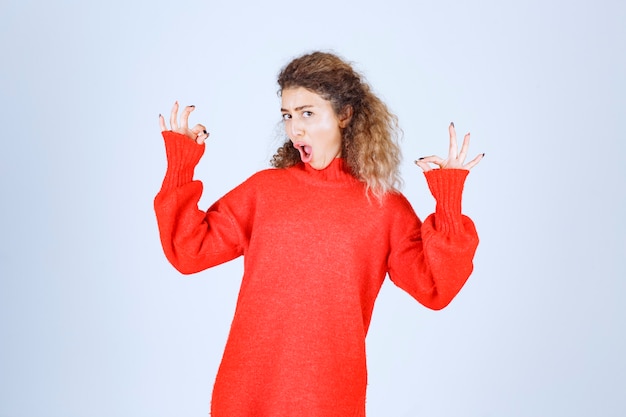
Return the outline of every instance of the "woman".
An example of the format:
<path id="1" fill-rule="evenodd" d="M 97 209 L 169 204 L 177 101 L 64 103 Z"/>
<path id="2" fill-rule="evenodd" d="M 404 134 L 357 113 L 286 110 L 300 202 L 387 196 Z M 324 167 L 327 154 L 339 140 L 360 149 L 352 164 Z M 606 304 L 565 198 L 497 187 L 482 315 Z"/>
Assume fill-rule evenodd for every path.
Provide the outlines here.
<path id="1" fill-rule="evenodd" d="M 450 153 L 447 159 L 432 156 L 415 161 L 424 171 L 431 191 L 437 202 L 436 211 L 422 223 L 398 188 L 400 152 L 396 140 L 397 120 L 350 65 L 331 53 L 314 52 L 295 59 L 281 71 L 278 80 L 282 102 L 281 110 L 288 139 L 272 158 L 273 169 L 260 171 L 213 204 L 206 212 L 196 207 L 202 192 L 202 183 L 193 179 L 194 168 L 202 155 L 208 134 L 204 125 L 188 128 L 188 118 L 194 106 L 184 108 L 178 121 L 178 103 L 173 106 L 168 130 L 163 116 L 159 116 L 169 164 L 162 187 L 154 201 L 163 249 L 170 262 L 183 274 L 194 273 L 244 255 L 244 274 L 232 325 L 214 388 L 211 409 L 212 417 L 272 416 L 365 416 L 366 374 L 365 340 L 375 300 L 386 275 L 426 307 L 441 310 L 453 299 L 470 275 L 478 238 L 472 221 L 460 213 L 462 188 L 469 169 L 481 161 L 483 154 L 464 165 L 470 138 L 466 135 L 458 155 L 454 126 L 450 125 Z"/>

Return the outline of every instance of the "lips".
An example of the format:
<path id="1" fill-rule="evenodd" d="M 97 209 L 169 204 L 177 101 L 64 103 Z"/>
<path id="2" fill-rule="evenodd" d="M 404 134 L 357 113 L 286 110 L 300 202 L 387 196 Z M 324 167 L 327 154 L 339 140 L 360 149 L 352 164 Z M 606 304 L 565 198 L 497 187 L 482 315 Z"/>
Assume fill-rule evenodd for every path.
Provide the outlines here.
<path id="1" fill-rule="evenodd" d="M 301 160 L 305 163 L 309 163 L 312 159 L 312 146 L 308 145 L 303 142 L 297 142 L 292 145 L 300 152 Z"/>

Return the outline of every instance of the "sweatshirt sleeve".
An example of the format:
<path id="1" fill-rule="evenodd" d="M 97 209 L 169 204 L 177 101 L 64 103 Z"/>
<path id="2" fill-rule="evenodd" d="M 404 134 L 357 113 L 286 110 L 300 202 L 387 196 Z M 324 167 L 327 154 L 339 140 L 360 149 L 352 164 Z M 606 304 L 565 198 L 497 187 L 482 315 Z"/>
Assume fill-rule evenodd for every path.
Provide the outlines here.
<path id="1" fill-rule="evenodd" d="M 461 213 L 461 202 L 463 186 L 469 171 L 458 169 L 437 169 L 425 173 L 429 188 L 436 201 L 436 212 L 427 217 L 423 223 L 419 220 L 410 206 L 403 215 L 397 215 L 391 233 L 391 250 L 389 258 L 389 275 L 393 282 L 427 307 L 438 310 L 447 306 L 462 288 L 473 270 L 473 259 L 478 243 L 478 236 L 472 220 Z"/>
<path id="2" fill-rule="evenodd" d="M 153 201 L 163 250 L 170 263 L 181 273 L 188 274 L 197 272 L 233 259 L 243 254 L 245 242 L 244 219 L 237 218 L 230 208 L 237 204 L 235 195 L 222 198 L 206 211 L 199 210 L 198 205 L 203 189 L 202 182 L 193 180 L 194 169 L 204 152 L 204 145 L 199 145 L 180 134 L 169 131 L 163 133 L 168 163 L 166 173 L 160 190 Z"/>

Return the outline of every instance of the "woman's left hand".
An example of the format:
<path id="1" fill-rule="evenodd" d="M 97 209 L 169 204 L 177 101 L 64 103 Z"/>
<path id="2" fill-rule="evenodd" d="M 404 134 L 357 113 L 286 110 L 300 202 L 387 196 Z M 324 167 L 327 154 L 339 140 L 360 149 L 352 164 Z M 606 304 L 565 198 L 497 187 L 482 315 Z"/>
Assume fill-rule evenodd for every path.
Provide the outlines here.
<path id="1" fill-rule="evenodd" d="M 447 159 L 443 159 L 435 155 L 421 158 L 414 163 L 419 166 L 425 172 L 429 171 L 433 169 L 430 164 L 438 165 L 440 169 L 464 169 L 469 170 L 479 163 L 485 155 L 484 153 L 480 154 L 466 164 L 464 163 L 469 147 L 470 133 L 467 133 L 464 137 L 460 153 L 458 149 L 455 128 L 452 122 L 449 127 L 450 142 L 449 149 L 449 154 Z"/>

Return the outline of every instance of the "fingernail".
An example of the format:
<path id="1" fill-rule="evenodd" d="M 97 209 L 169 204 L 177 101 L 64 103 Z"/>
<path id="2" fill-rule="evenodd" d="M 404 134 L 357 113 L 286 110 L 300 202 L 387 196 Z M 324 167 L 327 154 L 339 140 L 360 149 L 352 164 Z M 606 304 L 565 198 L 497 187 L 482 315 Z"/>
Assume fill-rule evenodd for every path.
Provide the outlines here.
<path id="1" fill-rule="evenodd" d="M 424 159 L 425 159 L 425 157 L 421 157 L 417 159 L 419 160 L 417 161 L 420 161 Z"/>
<path id="2" fill-rule="evenodd" d="M 485 153 L 483 153 L 482 156 L 483 158 L 485 155 Z"/>
<path id="3" fill-rule="evenodd" d="M 163 115 L 159 113 L 159 118 L 163 117 L 161 116 Z"/>
<path id="4" fill-rule="evenodd" d="M 189 107 L 195 108 L 195 105 L 190 105 Z"/>
<path id="5" fill-rule="evenodd" d="M 203 130 L 203 133 L 208 135 L 208 134 L 207 130 Z"/>
<path id="6" fill-rule="evenodd" d="M 450 125 L 454 128 L 455 127 L 454 122 L 451 122 Z"/>

